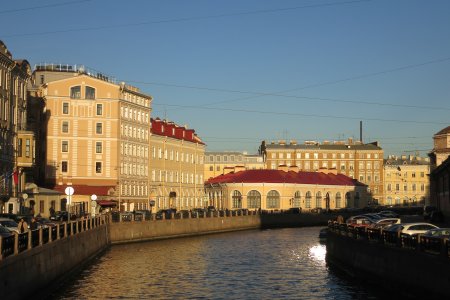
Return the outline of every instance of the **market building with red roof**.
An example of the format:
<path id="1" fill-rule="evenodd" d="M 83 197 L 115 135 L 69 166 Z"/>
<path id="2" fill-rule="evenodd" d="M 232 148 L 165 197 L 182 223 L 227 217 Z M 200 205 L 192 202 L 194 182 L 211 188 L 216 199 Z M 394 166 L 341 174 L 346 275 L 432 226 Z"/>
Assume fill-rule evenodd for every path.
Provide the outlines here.
<path id="1" fill-rule="evenodd" d="M 304 172 L 282 166 L 279 170 L 249 170 L 235 169 L 214 178 L 210 178 L 205 184 L 205 189 L 209 204 L 219 209 L 282 210 L 293 208 L 300 208 L 303 212 L 317 209 L 361 208 L 367 206 L 370 198 L 367 186 L 357 180 L 342 174 L 337 174 L 336 170 L 322 170 L 322 172 Z"/>

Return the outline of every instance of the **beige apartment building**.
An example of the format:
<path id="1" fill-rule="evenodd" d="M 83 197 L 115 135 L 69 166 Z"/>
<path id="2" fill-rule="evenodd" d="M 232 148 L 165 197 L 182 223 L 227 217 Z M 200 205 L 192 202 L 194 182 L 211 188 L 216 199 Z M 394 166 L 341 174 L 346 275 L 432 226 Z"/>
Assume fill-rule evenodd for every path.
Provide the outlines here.
<path id="1" fill-rule="evenodd" d="M 338 174 L 342 174 L 358 180 L 368 186 L 372 198 L 367 202 L 370 204 L 384 204 L 383 171 L 383 150 L 376 142 L 365 144 L 350 139 L 347 141 L 337 141 L 333 142 L 325 141 L 321 143 L 314 141 L 307 141 L 303 144 L 299 144 L 295 141 L 285 142 L 287 141 L 271 142 L 270 144 L 262 143 L 260 150 L 264 157 L 267 169 L 278 169 L 280 165 L 290 167 L 294 166 L 303 171 L 336 170 Z"/>
<path id="2" fill-rule="evenodd" d="M 154 210 L 170 208 L 183 209 L 191 209 L 197 207 L 204 207 L 206 204 L 204 190 L 204 165 L 205 145 L 197 135 L 194 129 L 189 129 L 185 126 L 180 126 L 172 122 L 157 118 L 151 120 L 150 155 L 150 163 L 151 173 L 150 180 L 151 198 L 154 202 Z"/>
<path id="3" fill-rule="evenodd" d="M 62 211 L 66 209 L 64 201 L 83 213 L 90 211 L 89 203 L 95 199 L 113 200 L 121 210 L 130 211 L 136 209 L 144 209 L 149 207 L 149 155 L 151 106 L 152 96 L 142 93 L 138 88 L 122 83 L 117 83 L 114 78 L 81 66 L 71 65 L 46 64 L 37 66 L 33 74 L 34 84 L 38 87 L 36 92 L 43 100 L 48 121 L 44 126 L 41 142 L 46 144 L 42 147 L 45 169 L 45 181 L 47 186 L 58 186 L 57 190 L 70 186 L 74 189 L 73 195 L 65 195 L 60 206 Z M 89 186 L 104 186 L 109 193 L 102 195 L 90 194 Z M 68 203 L 72 199 L 77 199 L 78 203 Z"/>
<path id="4" fill-rule="evenodd" d="M 409 157 L 405 155 L 400 157 L 392 156 L 385 160 L 384 167 L 385 203 L 387 205 L 401 205 L 406 206 L 423 205 L 429 202 L 429 186 L 430 162 L 428 158 L 423 158 L 410 155 Z"/>
<path id="5" fill-rule="evenodd" d="M 27 212 L 33 208 L 34 202 L 25 209 L 25 201 L 27 196 L 24 192 L 26 182 L 34 180 L 31 175 L 34 165 L 34 145 L 35 145 L 33 132 L 29 131 L 27 125 L 27 85 L 31 75 L 31 68 L 29 64 L 26 60 L 14 60 L 10 52 L 2 41 L 0 41 L 0 212 L 7 212 L 12 213 L 23 212 Z"/>
<path id="6" fill-rule="evenodd" d="M 205 180 L 218 176 L 223 174 L 225 169 L 237 167 L 242 167 L 247 170 L 256 169 L 265 169 L 265 163 L 262 156 L 256 154 L 250 155 L 245 152 L 231 152 L 224 151 L 226 152 L 205 152 L 204 176 Z"/>
<path id="7" fill-rule="evenodd" d="M 353 208 L 361 208 L 367 206 L 370 198 L 367 192 L 367 186 L 345 175 L 332 173 L 299 171 L 296 167 L 288 168 L 284 166 L 276 170 L 245 170 L 240 167 L 227 170 L 229 172 L 210 179 L 204 184 L 208 200 L 208 204 L 220 209 L 285 210 L 292 208 L 299 208 L 303 211 L 310 211 L 315 208 L 328 209 Z"/>

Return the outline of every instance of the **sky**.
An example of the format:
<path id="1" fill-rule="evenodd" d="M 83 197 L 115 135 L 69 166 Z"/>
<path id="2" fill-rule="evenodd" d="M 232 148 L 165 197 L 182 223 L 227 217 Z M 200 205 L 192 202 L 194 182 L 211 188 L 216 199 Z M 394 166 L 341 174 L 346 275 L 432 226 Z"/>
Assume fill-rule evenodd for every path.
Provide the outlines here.
<path id="1" fill-rule="evenodd" d="M 418 154 L 424 157 L 433 147 L 433 135 L 450 124 L 450 0 L 277 0 L 84 0 L 23 0 L 19 1 L 2 1 L 0 8 L 0 38 L 6 45 L 15 59 L 27 59 L 33 67 L 41 63 L 58 63 L 83 65 L 140 88 L 145 93 L 153 96 L 152 117 L 164 119 L 192 128 L 207 145 L 206 151 L 239 151 L 255 154 L 263 139 L 267 142 L 283 140 L 313 141 L 360 139 L 360 120 L 363 126 L 363 143 L 379 141 L 386 155 Z"/>

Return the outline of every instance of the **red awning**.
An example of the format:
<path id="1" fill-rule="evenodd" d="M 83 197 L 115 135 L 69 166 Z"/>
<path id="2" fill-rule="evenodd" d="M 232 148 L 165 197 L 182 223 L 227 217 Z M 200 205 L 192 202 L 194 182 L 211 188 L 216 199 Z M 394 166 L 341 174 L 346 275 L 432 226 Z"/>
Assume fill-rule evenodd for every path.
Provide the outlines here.
<path id="1" fill-rule="evenodd" d="M 115 207 L 116 205 L 116 201 L 108 200 L 101 200 L 97 201 L 97 204 L 103 207 Z"/>

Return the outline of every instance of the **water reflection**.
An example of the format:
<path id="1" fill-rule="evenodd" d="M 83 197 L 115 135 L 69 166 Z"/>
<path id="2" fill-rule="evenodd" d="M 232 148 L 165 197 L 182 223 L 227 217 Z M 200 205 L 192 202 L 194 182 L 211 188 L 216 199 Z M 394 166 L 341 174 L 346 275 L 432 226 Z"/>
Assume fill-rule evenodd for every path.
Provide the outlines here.
<path id="1" fill-rule="evenodd" d="M 318 238 L 319 228 L 290 228 L 273 230 L 239 232 L 153 242 L 114 246 L 67 285 L 51 298 L 62 299 L 115 299 L 119 298 L 134 299 L 150 298 L 156 299 L 354 299 L 357 294 L 368 295 L 366 291 L 354 286 L 330 273 L 325 261 L 325 246 L 320 244 Z"/>

